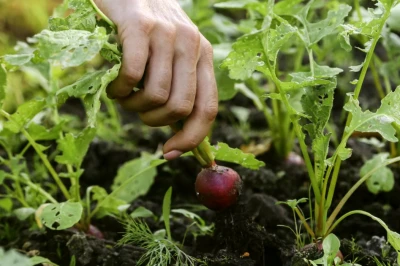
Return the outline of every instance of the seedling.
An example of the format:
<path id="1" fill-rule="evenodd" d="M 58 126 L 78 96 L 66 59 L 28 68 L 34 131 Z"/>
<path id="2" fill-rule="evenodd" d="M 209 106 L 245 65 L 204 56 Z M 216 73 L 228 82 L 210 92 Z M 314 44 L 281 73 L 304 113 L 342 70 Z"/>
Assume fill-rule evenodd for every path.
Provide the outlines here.
<path id="1" fill-rule="evenodd" d="M 344 19 L 349 16 L 352 7 L 335 1 L 326 13 L 324 19 L 310 18 L 309 11 L 315 8 L 313 0 L 303 5 L 298 1 L 280 1 L 276 4 L 272 1 L 260 1 L 233 5 L 230 1 L 219 4 L 218 7 L 244 9 L 262 20 L 253 21 L 253 31 L 238 39 L 233 45 L 233 50 L 221 65 L 229 70 L 231 78 L 245 82 L 252 79 L 255 71 L 265 76 L 270 86 L 275 86 L 277 92 L 271 92 L 266 96 L 278 100 L 286 109 L 301 149 L 310 180 L 315 202 L 311 226 L 301 212 L 296 212 L 310 235 L 317 242 L 328 237 L 341 220 L 352 214 L 360 214 L 367 215 L 380 223 L 387 230 L 389 243 L 398 251 L 400 260 L 399 239 L 398 234 L 392 231 L 380 220 L 362 211 L 352 211 L 336 219 L 343 206 L 358 187 L 366 181 L 377 171 L 390 164 L 400 161 L 400 157 L 385 159 L 366 173 L 360 179 L 341 200 L 334 210 L 330 211 L 342 161 L 348 159 L 353 151 L 345 146 L 354 132 L 377 132 L 387 141 L 397 142 L 396 129 L 400 124 L 399 116 L 400 110 L 400 88 L 390 92 L 382 99 L 380 107 L 374 112 L 362 110 L 358 99 L 377 44 L 385 28 L 386 22 L 398 1 L 381 0 L 377 2 L 375 9 L 370 9 L 368 19 L 347 24 Z M 328 152 L 331 136 L 327 126 L 332 111 L 334 90 L 337 85 L 338 74 L 344 71 L 342 69 L 318 64 L 314 56 L 319 51 L 321 42 L 326 40 L 331 41 L 333 34 L 339 37 L 340 45 L 351 51 L 350 35 L 364 36 L 367 41 L 360 50 L 366 54 L 364 62 L 349 69 L 354 72 L 360 72 L 358 78 L 350 83 L 355 86 L 353 93 L 349 93 L 344 109 L 348 113 L 343 135 L 333 153 L 332 157 L 328 158 Z M 292 72 L 278 66 L 278 56 L 283 56 L 282 51 L 289 47 L 291 51 L 305 52 L 308 60 L 307 70 Z M 306 134 L 311 141 L 311 146 L 306 145 Z M 308 152 L 310 147 L 313 154 L 313 161 Z M 279 121 L 279 117 L 274 118 Z"/>
<path id="2" fill-rule="evenodd" d="M 38 227 L 45 226 L 54 230 L 62 230 L 73 226 L 83 231 L 100 236 L 102 232 L 96 232 L 91 224 L 92 218 L 101 218 L 106 215 L 122 217 L 133 200 L 147 193 L 152 184 L 157 173 L 156 167 L 167 161 L 159 159 L 160 153 L 144 154 L 140 157 L 126 163 L 120 168 L 109 193 L 104 188 L 97 186 L 88 187 L 85 194 L 81 192 L 80 178 L 83 173 L 82 163 L 92 141 L 97 137 L 108 138 L 109 134 L 106 129 L 110 125 L 117 133 L 122 130 L 115 105 L 106 96 L 105 89 L 118 75 L 121 64 L 122 51 L 115 40 L 116 30 L 115 25 L 89 0 L 68 0 L 58 7 L 49 22 L 49 28 L 29 39 L 29 43 L 20 43 L 16 46 L 17 54 L 0 57 L 0 108 L 4 99 L 8 72 L 28 68 L 38 73 L 43 91 L 44 97 L 25 102 L 12 114 L 1 108 L 0 113 L 6 120 L 3 124 L 0 139 L 0 144 L 7 153 L 7 158 L 1 158 L 1 162 L 9 171 L 0 171 L 0 182 L 5 188 L 8 194 L 1 200 L 9 213 L 14 209 L 11 198 L 15 198 L 24 209 L 20 209 L 16 214 L 25 219 L 34 214 Z M 255 170 L 264 165 L 253 156 L 231 148 L 221 143 L 215 148 L 210 146 L 207 139 L 191 152 L 204 168 L 214 165 L 214 160 L 233 162 Z M 81 99 L 85 108 L 87 120 L 85 125 L 72 126 L 68 123 L 72 120 L 59 113 L 59 108 L 71 97 Z M 71 80 L 59 81 L 64 69 L 75 68 L 87 64 L 99 55 L 109 62 L 105 68 L 87 72 L 71 84 Z M 40 162 L 41 167 L 32 176 L 25 162 L 24 153 L 31 148 L 35 151 L 35 160 Z M 43 146 L 43 141 L 57 141 L 57 148 L 50 155 L 48 147 Z M 47 182 L 41 182 L 32 178 L 40 174 Z M 113 140 L 121 143 L 121 139 L 112 132 Z M 108 108 L 106 113 L 99 109 L 103 103 Z M 13 188 L 3 183 L 5 179 L 11 182 Z M 100 125 L 106 117 L 107 125 Z M 53 183 L 47 180 L 48 176 L 52 177 Z M 25 192 L 35 193 L 35 197 Z M 21 142 L 26 146 L 20 148 Z M 103 20 L 98 20 L 99 15 Z"/>

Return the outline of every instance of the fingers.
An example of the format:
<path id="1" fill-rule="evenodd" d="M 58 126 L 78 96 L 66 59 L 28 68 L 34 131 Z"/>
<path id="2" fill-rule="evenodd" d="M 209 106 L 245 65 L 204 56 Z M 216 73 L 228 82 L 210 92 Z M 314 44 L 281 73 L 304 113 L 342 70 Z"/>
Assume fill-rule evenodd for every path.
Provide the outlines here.
<path id="1" fill-rule="evenodd" d="M 197 67 L 197 89 L 196 98 L 193 110 L 185 122 L 182 130 L 178 132 L 169 140 L 164 144 L 164 158 L 169 160 L 178 157 L 183 152 L 191 150 L 199 145 L 207 135 L 218 112 L 218 97 L 216 84 L 213 69 L 212 46 L 202 37 L 202 45 L 201 55 Z"/>
<path id="2" fill-rule="evenodd" d="M 133 89 L 142 78 L 144 73 L 149 53 L 149 36 L 154 26 L 152 21 L 148 20 L 142 20 L 138 25 L 129 25 L 129 22 L 120 29 L 121 33 L 120 34 L 122 40 L 123 50 L 122 66 L 118 76 L 110 85 L 107 89 L 107 93 L 110 98 L 122 98 L 128 96 L 133 90 Z"/>
<path id="3" fill-rule="evenodd" d="M 171 93 L 166 104 L 150 111 L 141 113 L 140 116 L 141 120 L 148 125 L 153 126 L 160 126 L 172 124 L 179 120 L 187 117 L 192 111 L 196 95 L 196 70 L 200 52 L 200 35 L 194 27 L 185 25 L 180 27 L 179 32 L 179 36 L 176 40 L 175 51 L 175 56 L 173 66 L 173 72 Z M 153 73 L 149 75 L 151 80 Z"/>

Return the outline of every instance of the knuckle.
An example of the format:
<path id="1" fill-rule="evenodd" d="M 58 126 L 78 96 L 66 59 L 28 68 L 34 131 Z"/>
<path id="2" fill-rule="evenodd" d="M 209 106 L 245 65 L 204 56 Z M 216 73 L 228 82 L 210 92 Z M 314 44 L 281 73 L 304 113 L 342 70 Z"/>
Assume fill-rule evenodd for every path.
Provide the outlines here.
<path id="1" fill-rule="evenodd" d="M 206 120 L 209 121 L 214 121 L 218 113 L 218 104 L 216 101 L 208 105 L 206 109 L 205 109 L 203 113 Z"/>
<path id="2" fill-rule="evenodd" d="M 197 26 L 189 24 L 180 24 L 178 27 L 179 32 L 180 32 L 190 44 L 195 46 L 190 48 L 192 49 L 193 48 L 199 49 L 200 45 L 201 35 L 197 27 Z"/>
<path id="3" fill-rule="evenodd" d="M 150 34 L 154 28 L 156 24 L 156 20 L 153 18 L 149 16 L 142 14 L 138 14 L 135 22 L 136 22 L 138 29 L 147 34 Z"/>
<path id="4" fill-rule="evenodd" d="M 177 119 L 183 118 L 189 116 L 193 109 L 192 102 L 188 100 L 185 100 L 178 104 L 173 106 L 169 107 L 169 112 L 171 116 Z"/>
<path id="5" fill-rule="evenodd" d="M 164 36 L 169 40 L 174 40 L 176 37 L 177 31 L 176 27 L 172 24 L 167 24 L 163 23 L 161 27 L 162 27 L 161 30 Z"/>
<path id="6" fill-rule="evenodd" d="M 200 143 L 200 141 L 199 141 L 193 136 L 187 136 L 185 141 L 188 146 L 192 148 L 193 148 L 197 147 Z"/>
<path id="7" fill-rule="evenodd" d="M 162 105 L 166 103 L 168 99 L 169 96 L 166 90 L 162 89 L 160 89 L 156 92 L 152 93 L 148 95 L 147 96 L 148 100 L 151 105 Z"/>
<path id="8" fill-rule="evenodd" d="M 138 82 L 142 77 L 143 75 L 143 71 L 137 69 L 128 65 L 128 66 L 125 67 L 122 73 L 123 76 L 126 80 L 128 84 L 134 84 Z"/>

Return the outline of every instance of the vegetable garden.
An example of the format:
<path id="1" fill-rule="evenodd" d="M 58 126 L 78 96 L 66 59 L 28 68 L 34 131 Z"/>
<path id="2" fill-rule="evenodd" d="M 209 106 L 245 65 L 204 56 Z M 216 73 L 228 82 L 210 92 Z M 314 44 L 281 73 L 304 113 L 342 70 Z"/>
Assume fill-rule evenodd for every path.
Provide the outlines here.
<path id="1" fill-rule="evenodd" d="M 101 12 L 92 0 L 36 1 L 0 1 L 0 75 L 0 266 L 59 265 L 297 265 L 400 265 L 400 144 L 400 0 L 363 1 L 313 0 L 246 0 L 224 1 L 192 0 L 179 1 L 181 6 L 214 48 L 214 69 L 218 86 L 219 112 L 212 131 L 197 148 L 172 161 L 162 159 L 161 147 L 173 132 L 181 129 L 183 121 L 166 128 L 151 128 L 143 125 L 137 114 L 125 111 L 106 95 L 106 87 L 117 77 L 121 64 L 122 48 L 116 39 L 117 30 L 113 22 Z"/>

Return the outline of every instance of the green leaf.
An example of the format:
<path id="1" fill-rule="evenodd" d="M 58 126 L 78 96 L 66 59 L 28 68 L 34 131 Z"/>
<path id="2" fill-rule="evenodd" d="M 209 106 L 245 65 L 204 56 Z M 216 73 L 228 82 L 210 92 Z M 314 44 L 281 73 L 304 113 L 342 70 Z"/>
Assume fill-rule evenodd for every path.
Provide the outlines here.
<path id="1" fill-rule="evenodd" d="M 41 220 L 44 225 L 49 228 L 55 230 L 61 230 L 69 228 L 76 224 L 81 218 L 83 209 L 81 203 L 77 202 L 65 202 L 61 203 L 53 204 L 48 204 L 43 210 L 41 214 Z"/>
<path id="2" fill-rule="evenodd" d="M 49 22 L 49 26 L 50 30 L 55 31 L 74 29 L 90 31 L 90 32 L 94 31 L 96 24 L 96 12 L 91 5 L 89 1 L 83 1 L 70 0 L 68 3 L 69 8 L 76 10 L 70 14 L 66 19 L 57 17 L 55 18 L 50 18 Z"/>
<path id="3" fill-rule="evenodd" d="M 127 204 L 127 202 L 123 200 L 113 196 L 109 195 L 105 189 L 99 186 L 92 186 L 87 188 L 87 195 L 90 195 L 90 193 L 94 193 L 92 197 L 94 201 L 102 202 L 102 204 L 99 210 L 96 215 L 97 218 L 101 218 L 107 215 L 119 215 L 121 212 L 121 208 Z"/>
<path id="4" fill-rule="evenodd" d="M 323 244 L 324 256 L 328 257 L 328 261 L 332 261 L 333 262 L 339 250 L 340 246 L 340 240 L 334 234 L 330 234 L 324 239 Z"/>
<path id="5" fill-rule="evenodd" d="M 0 248 L 0 266 L 32 266 L 32 264 L 28 257 L 25 256 L 21 254 L 13 249 L 6 251 L 1 247 Z"/>
<path id="6" fill-rule="evenodd" d="M 388 236 L 388 241 L 391 245 L 396 251 L 398 255 L 397 260 L 397 264 L 399 264 L 400 266 L 400 234 L 399 234 L 396 232 L 389 230 L 387 230 Z"/>
<path id="7" fill-rule="evenodd" d="M 214 7 L 218 8 L 231 9 L 244 9 L 250 3 L 257 3 L 257 1 L 255 0 L 236 0 L 234 1 L 227 1 L 214 4 Z"/>
<path id="8" fill-rule="evenodd" d="M 0 200 L 0 209 L 2 209 L 6 211 L 8 213 L 10 213 L 12 209 L 13 203 L 11 199 L 9 198 L 3 198 L 1 199 Z"/>
<path id="9" fill-rule="evenodd" d="M 58 139 L 60 135 L 59 135 L 61 131 L 64 124 L 64 122 L 61 122 L 57 124 L 57 125 L 50 129 L 48 129 L 43 126 L 39 124 L 34 123 L 30 123 L 27 129 L 27 131 L 35 141 L 46 140 L 51 140 Z"/>
<path id="10" fill-rule="evenodd" d="M 378 194 L 380 192 L 388 192 L 392 190 L 395 182 L 393 173 L 389 167 L 385 166 L 381 166 L 378 171 L 374 172 L 371 176 L 366 182 L 366 184 L 370 192 L 374 194 Z M 374 157 L 364 163 L 360 170 L 360 175 L 361 177 L 367 174 L 371 170 L 384 164 L 384 162 L 389 158 L 389 153 L 382 153 L 374 155 Z"/>
<path id="11" fill-rule="evenodd" d="M 107 70 L 103 77 L 101 79 L 101 85 L 94 94 L 87 94 L 84 98 L 84 104 L 86 109 L 86 113 L 88 118 L 88 122 L 89 126 L 95 126 L 97 114 L 100 108 L 101 103 L 100 100 L 101 95 L 111 81 L 112 82 L 118 75 L 121 64 L 115 64 L 111 69 Z"/>
<path id="12" fill-rule="evenodd" d="M 351 135 L 354 131 L 367 132 L 375 132 L 379 133 L 382 137 L 389 141 L 393 142 L 397 142 L 396 131 L 392 124 L 393 122 L 400 126 L 400 86 L 394 91 L 389 93 L 385 97 L 381 102 L 381 106 L 379 108 L 375 113 L 368 111 L 363 112 L 359 106 L 359 102 L 350 95 L 349 101 L 345 104 L 344 109 L 352 113 L 352 119 L 350 124 L 345 130 L 347 135 Z"/>
<path id="13" fill-rule="evenodd" d="M 266 48 L 266 52 L 269 60 L 273 62 L 273 65 L 275 65 L 278 53 L 280 49 L 284 46 L 297 30 L 296 28 L 287 23 L 281 23 L 279 26 L 274 29 L 273 28 L 269 29 L 267 33 L 265 34 L 263 38 L 263 42 Z"/>
<path id="14" fill-rule="evenodd" d="M 35 213 L 36 210 L 32 208 L 28 207 L 22 207 L 24 208 L 19 208 L 14 210 L 13 212 L 16 217 L 21 221 L 23 221 L 25 220 L 34 213 Z"/>
<path id="15" fill-rule="evenodd" d="M 65 87 L 64 87 L 57 92 L 57 96 L 58 95 L 65 93 L 69 96 L 72 97 L 79 97 L 84 96 L 88 94 L 93 94 L 97 92 L 102 86 L 102 77 L 106 74 L 107 70 L 97 70 L 99 71 L 91 72 L 87 73 L 83 76 L 77 81 L 72 84 Z"/>
<path id="16" fill-rule="evenodd" d="M 301 38 L 307 47 L 309 47 L 314 44 L 318 42 L 323 38 L 328 35 L 333 34 L 338 28 L 339 30 L 340 25 L 344 23 L 344 18 L 346 18 L 351 10 L 351 6 L 344 4 L 339 5 L 338 10 L 329 10 L 328 14 L 326 19 L 320 21 L 315 23 L 311 23 L 307 21 L 307 17 L 309 9 L 311 5 L 314 1 L 309 1 L 309 3 L 295 16 L 304 26 L 303 30 L 301 30 Z"/>
<path id="17" fill-rule="evenodd" d="M 58 150 L 63 153 L 55 158 L 57 162 L 63 164 L 68 164 L 73 165 L 78 168 L 79 168 L 86 154 L 90 144 L 94 137 L 97 129 L 91 127 L 87 127 L 80 133 L 76 136 L 70 133 L 66 134 L 64 139 L 58 139 Z"/>
<path id="18" fill-rule="evenodd" d="M 37 43 L 36 58 L 39 60 L 44 59 L 52 61 L 55 64 L 59 64 L 64 68 L 69 67 L 78 66 L 85 62 L 90 60 L 99 53 L 101 49 L 107 40 L 108 36 L 104 28 L 96 28 L 93 33 L 88 31 L 80 30 L 74 30 L 56 31 L 44 30 L 33 37 L 33 41 Z"/>
<path id="19" fill-rule="evenodd" d="M 5 96 L 7 85 L 7 73 L 4 67 L 0 64 L 0 108 L 2 108 L 3 102 L 5 98 Z"/>
<path id="20" fill-rule="evenodd" d="M 123 187 L 116 196 L 116 197 L 123 200 L 127 202 L 131 202 L 140 196 L 146 194 L 150 188 L 154 181 L 154 179 L 157 173 L 156 166 L 152 167 L 152 162 L 155 162 L 160 155 L 159 153 L 154 154 L 142 153 L 141 157 L 127 162 L 120 167 L 112 185 L 111 189 L 115 190 L 122 186 L 126 181 L 130 182 Z"/>
<path id="21" fill-rule="evenodd" d="M 170 224 L 170 217 L 171 203 L 172 187 L 170 187 L 167 191 L 164 197 L 162 210 L 162 214 L 168 238 L 170 240 L 172 239 L 171 235 Z"/>
<path id="22" fill-rule="evenodd" d="M 24 65 L 30 62 L 34 55 L 33 53 L 24 54 L 8 55 L 3 56 L 2 58 L 5 63 L 11 66 L 19 66 Z"/>
<path id="23" fill-rule="evenodd" d="M 43 99 L 39 99 L 37 100 L 33 100 L 26 102 L 19 106 L 16 112 L 10 116 L 10 119 L 6 122 L 4 123 L 4 127 L 8 129 L 14 133 L 19 133 L 24 126 L 37 114 L 46 106 L 46 101 Z"/>
<path id="24" fill-rule="evenodd" d="M 259 169 L 261 167 L 265 166 L 265 163 L 256 159 L 254 155 L 252 154 L 245 153 L 239 149 L 235 148 L 230 148 L 227 144 L 219 142 L 216 146 L 211 146 L 211 149 L 214 155 L 216 160 L 218 160 L 228 162 L 235 163 L 247 168 L 255 170 Z"/>
<path id="25" fill-rule="evenodd" d="M 288 205 L 291 209 L 296 209 L 297 207 L 300 203 L 304 203 L 308 201 L 308 199 L 306 198 L 302 198 L 298 200 L 294 199 L 294 200 L 281 201 L 277 201 L 276 204 L 284 204 Z"/>
<path id="26" fill-rule="evenodd" d="M 339 146 L 337 151 L 338 153 L 339 158 L 343 161 L 351 157 L 352 153 L 352 149 L 343 147 L 341 146 Z"/>
<path id="27" fill-rule="evenodd" d="M 229 69 L 229 77 L 233 79 L 240 80 L 245 80 L 251 77 L 253 72 L 259 67 L 265 64 L 263 59 L 264 55 L 264 51 L 263 46 L 261 40 L 263 35 L 262 32 L 257 32 L 257 33 L 246 35 L 238 39 L 232 46 L 233 50 L 223 62 L 221 65 L 221 67 Z"/>
<path id="28" fill-rule="evenodd" d="M 155 216 L 153 212 L 144 207 L 141 206 L 137 208 L 130 214 L 130 216 L 132 219 L 141 218 L 146 218 L 153 217 Z"/>
<path id="29" fill-rule="evenodd" d="M 31 258 L 30 259 L 31 265 L 38 265 L 38 264 L 43 265 L 50 266 L 48 265 L 58 266 L 58 265 L 52 262 L 48 259 L 40 256 L 35 256 Z"/>

